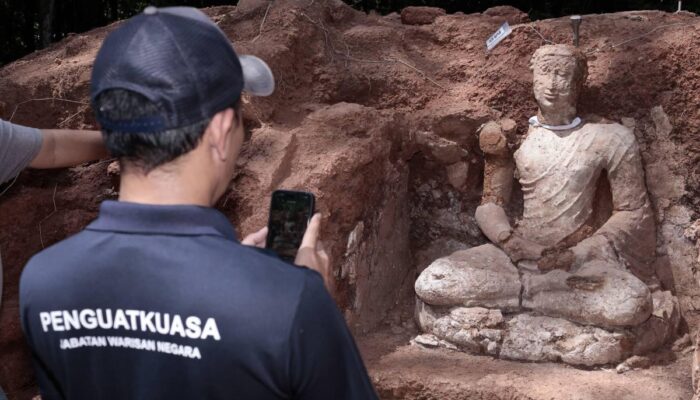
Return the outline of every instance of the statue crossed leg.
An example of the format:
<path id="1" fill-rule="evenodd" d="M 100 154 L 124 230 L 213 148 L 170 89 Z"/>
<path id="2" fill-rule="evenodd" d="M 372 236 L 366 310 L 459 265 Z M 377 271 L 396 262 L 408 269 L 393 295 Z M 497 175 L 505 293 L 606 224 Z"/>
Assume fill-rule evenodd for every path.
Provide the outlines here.
<path id="1" fill-rule="evenodd" d="M 552 317 L 558 317 L 582 324 L 611 328 L 636 326 L 648 319 L 652 310 L 651 294 L 646 284 L 630 273 L 613 264 L 600 261 L 588 262 L 575 271 L 552 270 L 542 275 L 526 271 L 521 274 L 503 251 L 491 243 L 452 254 L 448 259 L 438 260 L 429 266 L 416 281 L 415 288 L 419 299 L 429 305 L 448 307 L 458 306 L 496 308 L 506 311 L 531 310 Z"/>

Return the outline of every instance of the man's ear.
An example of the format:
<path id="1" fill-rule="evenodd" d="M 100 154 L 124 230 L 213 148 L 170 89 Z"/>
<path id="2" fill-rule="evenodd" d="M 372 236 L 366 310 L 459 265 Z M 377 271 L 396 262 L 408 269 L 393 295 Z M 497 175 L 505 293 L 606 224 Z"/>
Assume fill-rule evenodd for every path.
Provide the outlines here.
<path id="1" fill-rule="evenodd" d="M 228 108 L 214 115 L 208 127 L 210 139 L 208 140 L 213 153 L 220 161 L 225 161 L 229 156 L 228 146 L 230 145 L 233 133 L 232 128 L 236 118 L 234 110 L 232 108 Z"/>

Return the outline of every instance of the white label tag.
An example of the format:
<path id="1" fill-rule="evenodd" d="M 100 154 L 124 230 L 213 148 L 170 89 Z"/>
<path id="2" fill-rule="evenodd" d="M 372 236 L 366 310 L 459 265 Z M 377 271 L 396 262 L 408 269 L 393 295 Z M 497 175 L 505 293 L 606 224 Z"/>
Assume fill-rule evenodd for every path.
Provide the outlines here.
<path id="1" fill-rule="evenodd" d="M 508 22 L 505 22 L 486 42 L 487 51 L 490 51 L 512 32 L 512 30 Z"/>

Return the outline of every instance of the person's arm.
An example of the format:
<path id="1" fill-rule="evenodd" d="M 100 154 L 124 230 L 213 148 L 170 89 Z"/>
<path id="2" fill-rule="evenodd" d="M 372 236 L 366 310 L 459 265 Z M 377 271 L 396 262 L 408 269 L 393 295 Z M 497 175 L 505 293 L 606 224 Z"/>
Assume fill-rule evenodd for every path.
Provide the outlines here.
<path id="1" fill-rule="evenodd" d="M 319 274 L 309 271 L 307 275 L 290 334 L 289 377 L 293 398 L 301 400 L 371 400 L 378 399 L 356 345 L 341 314 L 325 288 L 323 280 Z"/>
<path id="2" fill-rule="evenodd" d="M 104 146 L 102 136 L 100 131 L 87 130 L 53 130 L 47 129 L 41 131 L 43 139 L 40 151 L 30 163 L 30 167 L 42 169 L 68 167 L 90 161 L 108 157 L 108 153 Z"/>

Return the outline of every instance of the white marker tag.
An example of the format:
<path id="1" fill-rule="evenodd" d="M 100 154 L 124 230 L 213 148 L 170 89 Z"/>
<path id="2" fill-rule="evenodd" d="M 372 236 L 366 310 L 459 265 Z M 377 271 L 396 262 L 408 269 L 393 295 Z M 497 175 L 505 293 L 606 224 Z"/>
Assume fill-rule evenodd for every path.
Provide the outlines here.
<path id="1" fill-rule="evenodd" d="M 486 42 L 487 51 L 490 51 L 512 32 L 512 30 L 508 22 L 505 22 Z"/>

